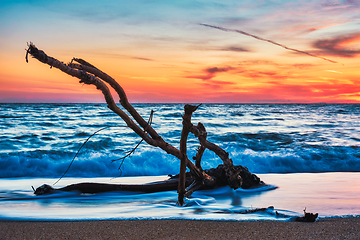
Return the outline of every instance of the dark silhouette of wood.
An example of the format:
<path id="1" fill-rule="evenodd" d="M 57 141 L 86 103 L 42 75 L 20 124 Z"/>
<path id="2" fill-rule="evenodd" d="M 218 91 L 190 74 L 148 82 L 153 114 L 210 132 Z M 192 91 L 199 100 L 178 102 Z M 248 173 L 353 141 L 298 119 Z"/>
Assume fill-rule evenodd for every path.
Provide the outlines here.
<path id="1" fill-rule="evenodd" d="M 46 184 L 39 187 L 33 192 L 37 195 L 40 195 L 53 193 L 57 191 L 65 191 L 70 192 L 72 191 L 82 193 L 98 193 L 116 191 L 126 191 L 147 193 L 167 191 L 177 190 L 180 180 L 179 175 L 169 176 L 169 180 L 153 182 L 145 184 L 116 184 L 94 183 L 83 183 L 73 184 L 60 188 L 54 188 Z M 222 187 L 227 185 L 225 170 L 224 165 L 220 164 L 217 168 L 213 168 L 204 170 L 213 180 L 213 185 L 205 184 L 197 184 L 198 188 L 195 190 L 204 190 Z M 252 188 L 265 185 L 256 175 L 249 172 L 247 168 L 240 166 L 235 166 L 242 169 L 242 178 L 247 179 L 243 181 L 249 184 L 241 186 L 244 188 Z M 187 172 L 184 177 L 185 181 L 185 187 L 189 188 L 196 183 L 196 178 L 189 172 Z M 189 189 L 184 194 L 185 196 L 189 196 Z"/>
<path id="2" fill-rule="evenodd" d="M 304 211 L 304 216 L 298 217 L 295 218 L 295 221 L 302 222 L 315 222 L 318 216 L 318 213 L 314 214 L 312 213 L 308 213 L 306 212 L 306 208 L 302 211 Z"/>
<path id="3" fill-rule="evenodd" d="M 41 195 L 54 193 L 60 191 L 71 192 L 86 193 L 90 194 L 107 192 L 122 191 L 126 191 L 148 193 L 177 190 L 178 185 L 178 179 L 171 179 L 173 180 L 162 181 L 145 184 L 116 184 L 94 183 L 81 183 L 73 184 L 60 188 L 56 189 L 46 184 L 43 185 L 37 188 L 34 192 L 37 195 Z"/>
<path id="4" fill-rule="evenodd" d="M 66 191 L 71 189 L 83 192 L 84 190 L 92 192 L 115 190 L 125 190 L 147 192 L 151 189 L 151 191 L 165 191 L 165 189 L 173 189 L 174 183 L 177 182 L 178 196 L 178 204 L 184 205 L 184 198 L 190 195 L 195 191 L 199 189 L 205 189 L 228 185 L 234 189 L 241 187 L 252 187 L 263 184 L 257 176 L 250 173 L 244 166 L 234 166 L 227 152 L 217 145 L 211 142 L 206 139 L 207 135 L 206 129 L 201 122 L 194 126 L 191 122 L 191 116 L 199 106 L 185 105 L 183 119 L 183 126 L 180 143 L 180 149 L 176 148 L 164 140 L 153 128 L 147 121 L 145 121 L 129 102 L 124 90 L 114 79 L 91 64 L 84 60 L 79 58 L 73 58 L 71 62 L 67 64 L 47 55 L 44 51 L 40 50 L 32 43 L 29 43 L 26 55 L 27 63 L 29 54 L 34 58 L 45 64 L 58 69 L 69 75 L 80 79 L 80 83 L 96 86 L 102 93 L 107 103 L 108 108 L 110 109 L 124 120 L 128 127 L 150 145 L 160 148 L 166 152 L 180 159 L 180 172 L 178 180 L 171 179 L 162 183 L 155 183 L 143 185 L 119 186 L 99 184 L 75 184 L 58 190 Z M 211 170 L 203 170 L 201 166 L 201 159 L 203 154 L 206 149 L 214 152 L 223 162 L 218 168 Z M 194 134 L 199 140 L 200 146 L 194 159 L 196 164 L 189 160 L 187 153 L 187 138 L 190 133 Z M 117 106 L 111 94 L 109 89 L 105 83 L 108 83 L 116 92 L 120 99 L 120 103 L 128 114 Z M 186 168 L 189 168 L 190 172 L 186 174 Z"/>

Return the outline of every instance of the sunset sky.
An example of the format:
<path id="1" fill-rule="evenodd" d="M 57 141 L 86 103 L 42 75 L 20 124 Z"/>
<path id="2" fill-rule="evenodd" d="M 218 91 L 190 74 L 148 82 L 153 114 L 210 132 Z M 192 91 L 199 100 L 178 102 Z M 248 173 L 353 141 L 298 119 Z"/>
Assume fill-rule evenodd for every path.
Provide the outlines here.
<path id="1" fill-rule="evenodd" d="M 31 42 L 51 56 L 68 63 L 73 57 L 85 59 L 117 80 L 125 90 L 131 102 L 140 102 L 253 103 L 312 103 L 317 102 L 360 103 L 360 60 L 360 0 L 337 1 L 313 0 L 242 1 L 220 0 L 153 0 L 116 1 L 70 0 L 57 1 L 43 0 L 26 1 L 16 0 L 0 0 L 0 102 L 104 102 L 103 95 L 92 86 L 80 85 L 77 80 L 32 58 L 26 64 L 25 57 L 27 42 Z"/>

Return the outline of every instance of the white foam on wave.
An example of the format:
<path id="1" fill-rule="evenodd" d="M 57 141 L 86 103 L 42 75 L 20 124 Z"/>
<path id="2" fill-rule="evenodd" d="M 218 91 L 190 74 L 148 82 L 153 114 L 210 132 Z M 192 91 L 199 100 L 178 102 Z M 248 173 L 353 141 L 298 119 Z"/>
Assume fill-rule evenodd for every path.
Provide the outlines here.
<path id="1" fill-rule="evenodd" d="M 325 153 L 326 150 L 316 159 L 304 152 L 290 150 L 268 151 L 256 151 L 249 149 L 244 149 L 233 147 L 226 149 L 229 153 L 235 165 L 239 165 L 246 166 L 251 172 L 258 173 L 290 173 L 313 172 L 339 172 L 360 171 L 360 161 L 355 158 L 357 148 L 347 148 L 333 149 L 331 153 Z M 146 147 L 147 148 L 137 150 L 133 156 L 125 159 L 121 166 L 121 161 L 111 162 L 114 159 L 118 159 L 123 156 L 122 154 L 105 152 L 105 153 L 92 151 L 84 153 L 75 159 L 66 176 L 70 177 L 139 176 L 147 176 L 158 175 L 177 174 L 179 170 L 180 161 L 174 157 L 165 153 L 163 150 L 159 149 Z M 67 152 L 62 156 L 60 152 L 47 151 L 37 151 L 32 153 L 20 154 L 8 154 L 0 153 L 0 177 L 52 177 L 61 176 L 68 167 L 71 162 L 73 156 Z M 205 169 L 215 167 L 222 162 L 217 156 L 210 152 L 206 151 L 203 158 L 202 165 Z M 344 160 L 341 155 L 345 152 L 351 156 Z M 190 157 L 194 151 L 189 151 Z"/>

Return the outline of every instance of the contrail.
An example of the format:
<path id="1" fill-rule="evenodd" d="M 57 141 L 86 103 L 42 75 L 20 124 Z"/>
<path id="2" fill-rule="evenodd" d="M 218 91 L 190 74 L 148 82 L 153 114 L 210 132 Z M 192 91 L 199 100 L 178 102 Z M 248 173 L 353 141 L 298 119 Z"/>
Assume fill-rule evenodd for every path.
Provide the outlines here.
<path id="1" fill-rule="evenodd" d="M 235 32 L 248 36 L 252 37 L 259 40 L 268 42 L 286 49 L 292 51 L 308 55 L 314 57 L 319 58 L 332 63 L 339 63 L 330 59 L 315 55 L 307 52 L 292 48 L 287 47 L 287 46 L 280 44 L 271 40 L 262 38 L 257 36 L 240 30 L 232 29 L 225 28 L 211 25 L 208 24 L 204 24 L 200 23 L 200 25 L 207 27 L 218 29 L 224 31 L 228 31 Z"/>

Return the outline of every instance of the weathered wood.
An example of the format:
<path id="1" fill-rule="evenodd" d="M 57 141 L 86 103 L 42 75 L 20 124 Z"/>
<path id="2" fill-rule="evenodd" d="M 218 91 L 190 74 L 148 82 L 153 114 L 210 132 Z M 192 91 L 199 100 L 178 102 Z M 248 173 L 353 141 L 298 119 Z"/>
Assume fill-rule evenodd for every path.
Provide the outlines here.
<path id="1" fill-rule="evenodd" d="M 111 85 L 111 86 L 117 93 L 120 99 L 121 104 L 131 115 L 139 124 L 152 138 L 157 139 L 161 139 L 161 138 L 157 132 L 144 120 L 128 101 L 127 95 L 126 94 L 122 87 L 111 77 L 97 68 L 92 65 L 84 60 L 76 58 L 72 59 L 82 64 L 78 64 L 70 63 L 69 66 L 76 69 L 83 70 L 87 72 L 91 73 L 103 80 Z"/>
<path id="2" fill-rule="evenodd" d="M 176 190 L 178 186 L 178 179 L 171 179 L 171 180 L 155 182 L 147 184 L 117 184 L 95 183 L 88 182 L 84 183 L 73 184 L 60 188 L 53 188 L 50 186 L 45 184 L 37 188 L 34 192 L 37 195 L 49 194 L 60 191 L 69 192 L 73 192 L 93 194 L 97 193 L 110 192 L 126 191 L 135 192 L 149 193 Z M 190 180 L 186 185 L 189 185 Z"/>
<path id="3" fill-rule="evenodd" d="M 234 168 L 233 162 L 229 157 L 229 153 L 228 153 L 217 145 L 213 143 L 206 140 L 207 133 L 205 128 L 203 124 L 199 122 L 197 126 L 192 125 L 190 129 L 193 134 L 198 138 L 201 145 L 200 150 L 205 151 L 201 149 L 208 149 L 212 151 L 217 155 L 218 155 L 223 162 L 225 167 L 226 174 L 226 178 L 230 187 L 234 189 L 241 187 L 242 183 L 241 173 L 241 169 L 238 169 Z M 199 164 L 200 166 L 200 161 L 201 157 L 199 156 L 200 157 L 198 165 Z M 200 154 L 202 155 L 201 151 Z"/>
<path id="4" fill-rule="evenodd" d="M 167 191 L 177 190 L 180 182 L 179 175 L 170 176 L 168 180 L 153 182 L 145 184 L 116 184 L 94 183 L 83 183 L 73 184 L 60 188 L 55 189 L 50 186 L 45 184 L 37 188 L 34 192 L 37 195 L 53 193 L 56 191 L 75 191 L 81 193 L 97 193 L 119 191 L 125 191 L 149 193 Z M 199 190 L 212 189 L 228 185 L 225 176 L 225 170 L 224 165 L 220 165 L 216 168 L 206 169 L 205 172 L 213 179 L 212 184 L 203 184 L 200 182 L 188 171 L 185 175 L 185 186 L 189 189 L 184 194 L 185 197 L 190 196 L 194 191 Z M 262 181 L 253 174 L 249 172 L 247 168 L 240 166 L 234 166 L 237 168 L 241 168 L 244 182 L 243 188 L 250 188 L 259 187 L 265 185 Z"/>
<path id="5" fill-rule="evenodd" d="M 109 76 L 98 69 L 90 66 L 92 66 L 91 64 L 81 65 L 71 63 L 67 65 L 45 54 L 45 52 L 36 48 L 37 47 L 30 42 L 27 52 L 32 56 L 41 62 L 56 68 L 72 76 L 79 78 L 81 83 L 91 85 L 95 85 L 97 89 L 101 90 L 110 109 L 124 120 L 129 128 L 130 128 L 150 145 L 161 148 L 168 153 L 180 159 L 181 155 L 180 151 L 162 139 L 156 132 L 136 111 L 129 103 L 125 93 L 119 84 Z M 108 88 L 101 80 L 101 79 L 113 86 L 118 94 L 122 103 L 138 123 L 139 123 L 143 126 L 144 130 L 143 130 L 123 111 L 116 105 L 112 96 Z M 199 170 L 189 159 L 186 164 L 187 166 L 193 173 L 202 178 L 209 178 L 204 172 Z M 152 133 L 153 137 L 148 135 L 147 130 Z M 94 75 L 88 74 L 93 73 Z M 85 62 L 87 61 L 81 60 Z"/>
<path id="6" fill-rule="evenodd" d="M 302 222 L 315 222 L 318 216 L 318 213 L 315 214 L 306 212 L 306 208 L 302 211 L 304 211 L 304 216 L 298 217 L 295 218 L 295 221 Z"/>
<path id="7" fill-rule="evenodd" d="M 178 196 L 178 202 L 179 206 L 184 204 L 184 200 L 183 199 L 185 195 L 185 182 L 186 164 L 189 160 L 187 156 L 187 139 L 190 132 L 190 128 L 192 127 L 191 120 L 192 113 L 195 112 L 200 105 L 196 106 L 190 105 L 185 105 L 184 108 L 184 115 L 182 116 L 183 120 L 182 124 L 183 124 L 182 132 L 180 142 L 180 151 L 181 155 L 180 160 L 181 160 L 180 169 L 179 179 Z M 195 183 L 192 186 L 200 187 L 203 184 L 199 184 Z M 194 180 L 203 180 L 199 177 L 199 179 Z M 213 180 L 209 178 L 209 182 Z"/>
<path id="8" fill-rule="evenodd" d="M 197 148 L 197 152 L 196 154 L 193 158 L 194 161 L 195 159 L 195 164 L 198 169 L 203 170 L 201 165 L 201 161 L 203 154 L 206 149 L 203 145 L 200 145 L 198 149 Z"/>
<path id="9" fill-rule="evenodd" d="M 166 142 L 152 127 L 149 123 L 142 118 L 129 102 L 124 90 L 114 79 L 91 64 L 84 60 L 79 58 L 74 58 L 69 64 L 65 64 L 49 56 L 43 51 L 36 48 L 34 44 L 30 43 L 27 50 L 26 57 L 27 63 L 29 54 L 41 62 L 59 69 L 69 75 L 80 79 L 80 83 L 93 85 L 102 92 L 109 108 L 124 120 L 128 127 L 150 145 L 161 148 L 167 153 L 176 157 L 181 160 L 179 178 L 176 182 L 179 195 L 178 199 L 180 206 L 184 203 L 183 199 L 198 189 L 214 188 L 219 186 L 228 185 L 234 189 L 244 186 L 254 186 L 262 183 L 257 176 L 250 173 L 245 167 L 233 165 L 233 161 L 229 158 L 229 154 L 219 146 L 207 140 L 207 133 L 203 124 L 199 123 L 196 126 L 191 123 L 191 116 L 199 106 L 185 105 L 183 119 L 183 126 L 179 149 Z M 85 184 L 75 185 L 69 186 L 64 189 L 74 189 L 76 186 L 81 189 L 89 189 L 88 186 L 92 186 L 100 191 L 98 186 L 103 187 L 107 191 L 114 189 L 142 189 L 146 192 L 148 188 L 159 191 L 173 187 L 174 181 L 173 180 L 160 184 L 140 186 L 136 185 L 124 187 Z M 219 165 L 215 170 L 203 170 L 201 166 L 201 159 L 203 154 L 206 149 L 212 151 L 223 161 L 223 165 Z M 195 158 L 196 165 L 190 161 L 187 155 L 187 140 L 189 133 L 193 134 L 199 139 L 200 145 Z M 133 119 L 117 106 L 107 86 L 104 82 L 108 83 L 116 92 L 120 98 L 120 103 Z M 190 174 L 186 174 L 186 166 L 190 169 Z"/>

